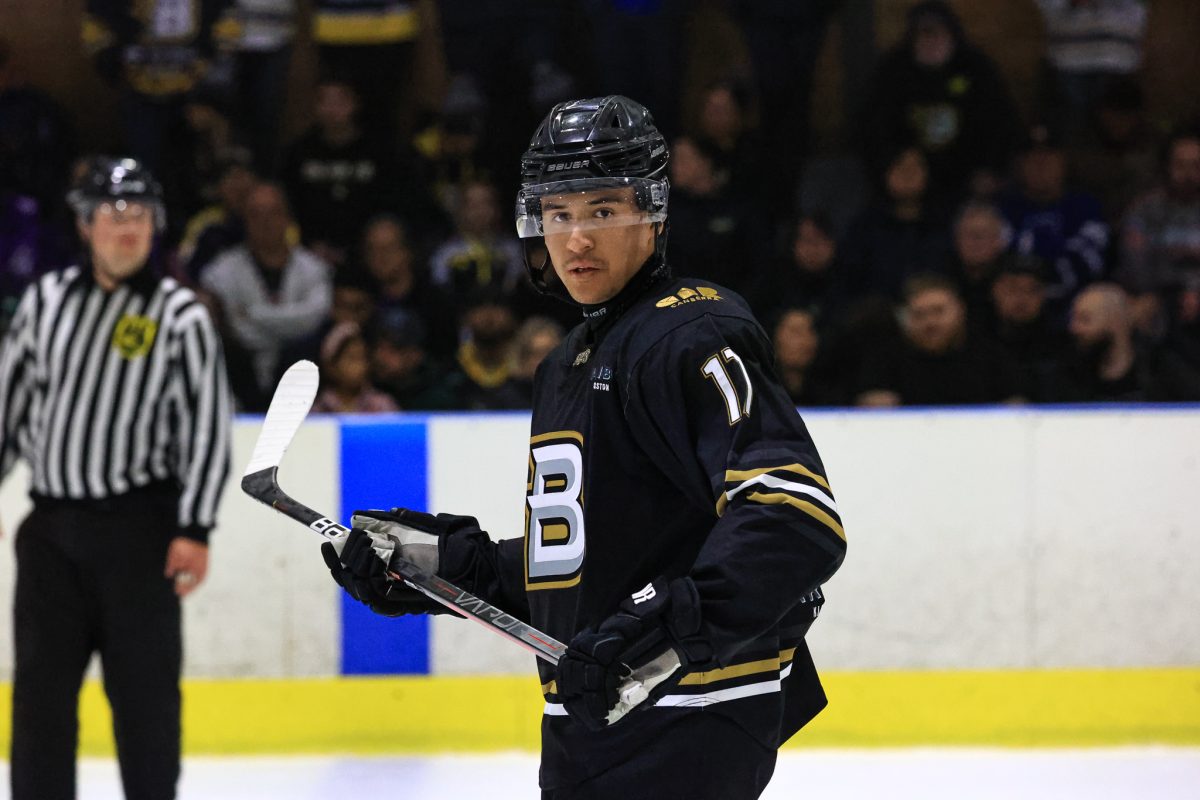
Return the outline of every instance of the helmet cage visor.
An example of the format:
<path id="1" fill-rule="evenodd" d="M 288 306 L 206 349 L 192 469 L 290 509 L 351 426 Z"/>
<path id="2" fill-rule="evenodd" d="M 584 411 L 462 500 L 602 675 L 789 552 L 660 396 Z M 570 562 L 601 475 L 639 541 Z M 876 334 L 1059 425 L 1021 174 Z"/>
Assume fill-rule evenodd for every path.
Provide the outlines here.
<path id="1" fill-rule="evenodd" d="M 666 180 L 635 177 L 588 177 L 529 185 L 518 191 L 516 206 L 516 225 L 519 238 L 530 238 L 569 233 L 574 230 L 586 230 L 663 222 L 667 216 L 668 184 Z"/>

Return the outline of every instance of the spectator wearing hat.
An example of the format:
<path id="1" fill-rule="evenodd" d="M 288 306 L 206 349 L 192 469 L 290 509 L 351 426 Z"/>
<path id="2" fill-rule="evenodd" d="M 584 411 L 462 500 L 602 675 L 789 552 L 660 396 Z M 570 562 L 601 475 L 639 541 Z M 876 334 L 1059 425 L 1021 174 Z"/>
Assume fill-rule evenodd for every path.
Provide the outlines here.
<path id="1" fill-rule="evenodd" d="M 1048 266 L 1035 256 L 1022 256 L 1007 254 L 998 260 L 996 273 L 990 287 L 991 321 L 989 333 L 1015 364 L 1026 396 L 1032 401 L 1043 402 L 1051 398 L 1055 368 L 1070 344 L 1065 332 L 1051 320 L 1046 310 Z"/>
<path id="2" fill-rule="evenodd" d="M 1000 73 L 992 60 L 967 40 L 960 21 L 947 2 L 925 0 L 910 10 L 903 40 L 880 59 L 864 103 L 860 130 L 865 131 L 867 160 L 877 169 L 899 143 L 914 142 L 927 157 L 931 176 L 931 194 L 951 204 L 967 194 L 990 193 L 1006 171 L 1007 163 L 1020 135 L 1020 118 Z"/>
<path id="3" fill-rule="evenodd" d="M 376 320 L 371 352 L 371 374 L 375 385 L 388 393 L 402 410 L 439 411 L 459 409 L 463 407 L 462 391 L 464 379 L 460 372 L 447 372 L 426 348 L 426 329 L 420 318 L 408 310 L 393 307 L 381 311 Z"/>
<path id="4" fill-rule="evenodd" d="M 1159 335 L 1179 321 L 1194 322 L 1196 306 L 1200 306 L 1200 128 L 1184 128 L 1174 133 L 1166 143 L 1164 173 L 1160 186 L 1136 200 L 1123 221 L 1120 259 L 1115 275 L 1116 280 L 1132 294 L 1135 326 L 1140 332 Z"/>
<path id="5" fill-rule="evenodd" d="M 1111 235 L 1099 202 L 1092 196 L 1068 186 L 1065 154 L 1057 133 L 1043 123 L 1031 126 L 1017 159 L 1017 185 L 1000 196 L 997 203 L 1012 229 L 1013 250 L 1022 255 L 1034 255 L 1049 263 L 1053 276 L 1047 287 L 1048 296 L 1058 314 L 1063 314 L 1079 290 L 1091 283 L 1105 278 L 1105 256 Z"/>
<path id="6" fill-rule="evenodd" d="M 321 344 L 320 361 L 324 386 L 314 402 L 313 411 L 317 413 L 385 413 L 399 411 L 398 406 L 390 396 L 374 387 L 370 381 L 370 362 L 367 344 L 360 327 L 353 322 L 342 322 L 334 325 Z"/>
<path id="7" fill-rule="evenodd" d="M 1002 350 L 982 337 L 972 334 L 967 323 L 966 306 L 951 278 L 940 275 L 917 275 L 906 282 L 902 312 L 904 338 L 896 346 L 879 348 L 865 364 L 858 382 L 857 403 L 864 406 L 929 405 L 958 405 L 1020 401 L 1022 388 L 1016 370 Z"/>

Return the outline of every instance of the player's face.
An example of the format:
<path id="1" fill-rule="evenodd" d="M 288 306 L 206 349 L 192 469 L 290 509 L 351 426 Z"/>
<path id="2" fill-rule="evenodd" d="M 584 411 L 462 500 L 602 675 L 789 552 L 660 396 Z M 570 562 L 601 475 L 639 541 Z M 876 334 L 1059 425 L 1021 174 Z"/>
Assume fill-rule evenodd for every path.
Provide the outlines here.
<path id="1" fill-rule="evenodd" d="M 153 240 L 154 228 L 154 210 L 150 205 L 134 202 L 118 201 L 114 203 L 102 203 L 92 215 L 90 223 L 83 226 L 82 231 L 90 246 L 95 273 L 102 286 L 110 289 L 130 277 L 142 268 L 149 256 Z"/>
<path id="2" fill-rule="evenodd" d="M 655 226 L 649 222 L 636 223 L 643 216 L 635 203 L 633 188 L 623 187 L 610 190 L 547 197 L 542 200 L 542 212 L 546 246 L 557 274 L 572 298 L 583 305 L 607 302 L 620 291 L 653 253 L 655 248 Z"/>

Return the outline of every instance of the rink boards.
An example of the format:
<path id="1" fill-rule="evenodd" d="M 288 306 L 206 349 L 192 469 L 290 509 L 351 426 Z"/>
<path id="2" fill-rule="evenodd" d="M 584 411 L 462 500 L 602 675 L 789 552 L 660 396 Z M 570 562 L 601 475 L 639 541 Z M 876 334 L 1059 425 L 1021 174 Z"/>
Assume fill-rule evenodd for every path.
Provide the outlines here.
<path id="1" fill-rule="evenodd" d="M 1191 502 L 1200 483 L 1200 408 L 848 412 L 806 413 L 845 522 L 850 549 L 846 564 L 827 588 L 828 604 L 809 637 L 815 658 L 826 677 L 832 707 L 798 738 L 798 744 L 1101 744 L 1135 742 L 1200 743 L 1200 518 Z M 368 752 L 535 747 L 540 704 L 531 656 L 466 623 L 446 618 L 381 620 L 338 593 L 318 555 L 320 538 L 243 496 L 234 487 L 258 432 L 258 420 L 244 417 L 235 426 L 234 472 L 214 538 L 209 582 L 186 607 L 186 727 L 188 752 Z M 346 519 L 354 508 L 406 505 L 475 515 L 496 538 L 522 534 L 528 416 L 513 415 L 316 418 L 305 424 L 284 461 L 279 480 L 287 492 L 320 511 Z M 12 553 L 0 559 L 0 678 L 11 677 Z M 100 690 L 90 685 L 83 702 L 84 750 L 105 750 L 108 739 Z M 22 473 L 0 491 L 5 550 L 26 505 Z M 0 707 L 0 736 L 7 738 L 8 710 Z"/>

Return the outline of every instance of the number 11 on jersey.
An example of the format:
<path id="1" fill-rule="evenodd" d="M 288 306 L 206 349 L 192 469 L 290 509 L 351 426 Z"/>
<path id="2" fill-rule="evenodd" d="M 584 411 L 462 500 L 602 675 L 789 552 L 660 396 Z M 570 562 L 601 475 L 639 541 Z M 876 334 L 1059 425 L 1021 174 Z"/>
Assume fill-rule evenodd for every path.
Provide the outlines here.
<path id="1" fill-rule="evenodd" d="M 731 348 L 726 347 L 706 360 L 702 367 L 702 373 L 714 382 L 725 403 L 729 424 L 734 425 L 743 418 L 750 415 L 753 398 L 753 388 L 743 361 Z M 728 368 L 730 364 L 735 364 L 744 381 L 746 393 L 744 404 L 740 398 Z"/>

